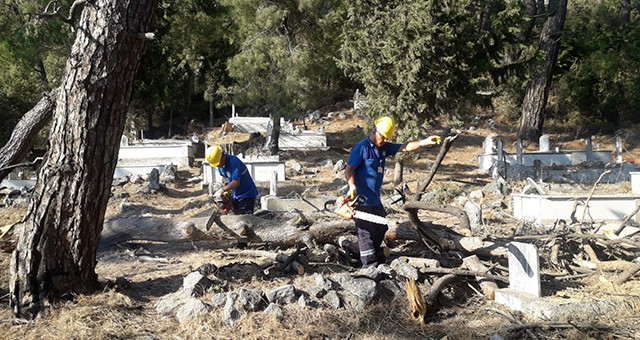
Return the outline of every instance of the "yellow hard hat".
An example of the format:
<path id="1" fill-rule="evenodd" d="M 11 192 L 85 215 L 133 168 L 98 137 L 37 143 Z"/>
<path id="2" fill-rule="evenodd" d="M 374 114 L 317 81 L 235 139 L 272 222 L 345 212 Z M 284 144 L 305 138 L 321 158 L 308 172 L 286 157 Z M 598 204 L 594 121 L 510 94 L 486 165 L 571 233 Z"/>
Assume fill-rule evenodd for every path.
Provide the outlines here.
<path id="1" fill-rule="evenodd" d="M 389 140 L 392 139 L 395 131 L 395 125 L 391 117 L 387 116 L 384 116 L 374 121 L 374 124 L 377 131 L 385 138 Z"/>
<path id="2" fill-rule="evenodd" d="M 223 152 L 221 147 L 219 146 L 214 146 L 207 148 L 205 157 L 206 159 L 212 167 L 216 167 L 219 165 Z"/>

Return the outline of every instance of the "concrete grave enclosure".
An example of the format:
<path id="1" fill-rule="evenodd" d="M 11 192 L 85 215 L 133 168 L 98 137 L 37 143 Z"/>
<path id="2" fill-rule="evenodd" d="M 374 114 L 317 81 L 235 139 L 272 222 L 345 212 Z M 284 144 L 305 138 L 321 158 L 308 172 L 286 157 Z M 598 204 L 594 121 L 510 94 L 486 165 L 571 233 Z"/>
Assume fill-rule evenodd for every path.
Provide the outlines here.
<path id="1" fill-rule="evenodd" d="M 558 148 L 550 152 L 550 137 L 544 134 L 540 139 L 538 151 L 524 152 L 521 141 L 515 142 L 516 154 L 509 154 L 503 150 L 502 140 L 493 136 L 486 137 L 483 146 L 483 154 L 478 155 L 479 170 L 490 173 L 494 177 L 522 180 L 529 178 L 538 183 L 548 182 L 558 189 L 560 182 L 592 187 L 595 183 L 616 183 L 631 182 L 631 192 L 618 191 L 614 194 L 600 194 L 576 193 L 577 185 L 569 193 L 559 192 L 531 194 L 527 193 L 512 193 L 511 198 L 514 217 L 539 224 L 551 223 L 559 219 L 569 220 L 575 201 L 582 202 L 589 200 L 589 206 L 586 212 L 583 204 L 577 204 L 575 215 L 579 220 L 584 214 L 586 221 L 595 220 L 609 222 L 621 221 L 640 204 L 640 173 L 636 164 L 624 162 L 622 155 L 622 140 L 617 137 L 615 153 L 610 150 L 593 150 L 591 139 L 585 139 L 585 150 L 562 150 Z M 640 222 L 640 218 L 636 217 L 636 222 Z"/>

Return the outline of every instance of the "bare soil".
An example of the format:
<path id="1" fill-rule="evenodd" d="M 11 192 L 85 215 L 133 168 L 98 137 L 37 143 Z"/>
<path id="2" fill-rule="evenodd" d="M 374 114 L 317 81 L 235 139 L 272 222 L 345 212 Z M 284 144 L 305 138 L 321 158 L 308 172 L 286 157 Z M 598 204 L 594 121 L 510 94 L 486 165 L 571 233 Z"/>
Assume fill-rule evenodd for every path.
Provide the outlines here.
<path id="1" fill-rule="evenodd" d="M 585 320 L 577 314 L 573 322 L 590 322 L 595 326 L 591 329 L 542 327 L 514 327 L 531 321 L 496 304 L 479 294 L 472 281 L 462 280 L 445 290 L 434 310 L 428 310 L 426 324 L 416 323 L 409 314 L 408 304 L 401 298 L 389 303 L 374 304 L 361 313 L 344 310 L 305 309 L 295 304 L 284 306 L 284 320 L 280 322 L 263 313 L 246 313 L 236 326 L 225 325 L 220 307 L 185 324 L 156 313 L 155 303 L 159 298 L 180 288 L 186 275 L 203 264 L 259 263 L 265 259 L 243 257 L 236 251 L 211 242 L 198 242 L 182 244 L 165 244 L 146 242 L 131 242 L 99 251 L 96 270 L 105 289 L 94 294 L 77 296 L 72 301 L 56 302 L 35 321 L 15 320 L 8 303 L 10 253 L 0 252 L 0 294 L 0 332 L 8 339 L 195 339 L 208 338 L 231 339 L 426 339 L 466 339 L 487 338 L 496 334 L 506 339 L 538 338 L 577 339 L 628 338 L 640 337 L 637 311 L 629 307 L 613 318 L 605 316 L 597 320 Z M 345 184 L 344 179 L 336 177 L 332 167 L 324 167 L 319 164 L 328 159 L 334 163 L 341 159 L 346 161 L 351 145 L 365 137 L 366 120 L 347 110 L 347 118 L 326 120 L 326 124 L 311 124 L 310 128 L 323 127 L 327 133 L 329 151 L 280 152 L 287 165 L 287 181 L 279 185 L 279 195 L 293 197 L 297 194 L 307 197 L 338 195 Z M 187 182 L 191 178 L 201 174 L 198 166 L 180 170 L 178 182 L 169 184 L 165 192 L 149 193 L 145 183 L 114 187 L 106 218 L 120 216 L 123 202 L 135 209 L 135 213 L 169 216 L 179 221 L 192 216 L 209 214 L 213 205 L 200 183 Z M 500 124 L 490 130 L 482 120 L 473 129 L 465 128 L 446 157 L 429 189 L 442 203 L 449 203 L 461 193 L 480 189 L 493 179 L 477 170 L 476 155 L 481 153 L 483 140 L 489 134 L 500 135 L 505 141 L 506 152 L 514 152 L 512 145 L 516 138 L 509 124 Z M 559 296 L 640 296 L 640 286 L 636 280 L 617 287 L 613 285 L 609 273 L 586 277 L 576 285 L 549 290 Z M 405 163 L 404 181 L 411 193 L 419 181 L 425 178 L 438 150 L 421 150 Z M 303 287 L 314 282 L 310 275 L 291 275 L 268 281 L 247 277 L 230 283 L 232 288 L 257 287 L 267 290 L 288 283 Z M 485 226 L 473 232 L 479 235 L 508 236 L 521 227 L 520 223 L 503 215 L 485 216 Z M 200 136 L 212 143 L 237 143 L 238 147 L 251 146 L 252 140 L 248 134 L 232 132 L 221 138 L 218 128 Z M 561 131 L 551 136 L 562 149 L 581 149 L 584 142 L 575 138 L 573 131 Z M 25 214 L 26 206 L 1 208 L 0 223 L 4 225 L 17 222 Z M 393 194 L 393 161 L 390 161 L 383 189 L 385 197 Z M 425 245 L 408 242 L 392 244 L 392 253 L 419 249 Z M 446 215 L 432 214 L 426 219 L 456 228 L 456 220 Z M 594 136 L 594 143 L 605 149 L 613 149 L 613 136 Z M 634 129 L 627 130 L 627 151 L 630 158 L 635 154 L 636 144 Z M 106 284 L 120 278 L 127 279 L 128 285 L 111 288 Z M 162 262 L 141 260 L 139 253 L 163 258 Z M 291 171 L 294 162 L 303 166 L 302 174 Z M 269 193 L 268 183 L 259 183 L 261 193 Z M 326 267 L 315 271 L 340 271 L 340 267 Z M 522 183 L 511 183 L 514 192 L 522 187 Z M 395 212 L 393 219 L 403 220 L 403 213 Z M 420 287 L 425 291 L 430 283 L 425 281 Z M 502 198 L 506 207 L 510 198 Z M 527 145 L 530 150 L 537 146 Z"/>

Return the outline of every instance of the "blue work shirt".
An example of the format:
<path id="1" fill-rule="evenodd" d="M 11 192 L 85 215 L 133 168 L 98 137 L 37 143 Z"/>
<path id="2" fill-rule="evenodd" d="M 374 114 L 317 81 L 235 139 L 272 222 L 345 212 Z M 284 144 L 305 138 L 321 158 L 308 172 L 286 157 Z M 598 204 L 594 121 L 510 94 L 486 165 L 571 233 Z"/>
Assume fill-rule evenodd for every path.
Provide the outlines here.
<path id="1" fill-rule="evenodd" d="M 379 150 L 368 137 L 356 144 L 352 149 L 346 164 L 355 168 L 354 173 L 354 177 L 357 194 L 365 197 L 366 201 L 362 206 L 376 206 L 381 205 L 380 194 L 384 173 L 386 157 L 395 155 L 403 144 L 385 142 Z"/>
<path id="2" fill-rule="evenodd" d="M 232 155 L 226 154 L 226 161 L 224 167 L 218 167 L 219 174 L 224 177 L 230 182 L 236 179 L 240 180 L 240 185 L 230 191 L 232 192 L 233 199 L 237 199 L 254 198 L 258 196 L 258 191 L 252 178 L 245 164 L 237 157 Z"/>

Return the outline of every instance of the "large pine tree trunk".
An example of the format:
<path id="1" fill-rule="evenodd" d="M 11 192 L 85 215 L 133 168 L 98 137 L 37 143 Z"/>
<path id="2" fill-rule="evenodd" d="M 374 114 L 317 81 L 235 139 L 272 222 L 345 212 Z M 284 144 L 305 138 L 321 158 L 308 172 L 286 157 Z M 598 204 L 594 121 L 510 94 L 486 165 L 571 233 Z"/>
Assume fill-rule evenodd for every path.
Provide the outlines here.
<path id="1" fill-rule="evenodd" d="M 146 44 L 139 34 L 149 30 L 156 5 L 156 0 L 97 0 L 86 3 L 77 27 L 77 34 L 67 64 L 54 115 L 53 124 L 48 143 L 49 148 L 39 174 L 27 215 L 20 225 L 19 240 L 11 260 L 10 303 L 17 317 L 34 318 L 47 300 L 75 293 L 89 292 L 97 287 L 96 254 L 118 153 L 120 140 L 137 70 Z"/>
<path id="2" fill-rule="evenodd" d="M 271 117 L 272 121 L 272 128 L 269 132 L 269 136 L 266 147 L 270 155 L 277 155 L 279 151 L 279 138 L 281 130 L 280 122 L 281 116 L 279 112 L 274 112 Z"/>
<path id="3" fill-rule="evenodd" d="M 537 68 L 538 72 L 534 74 L 526 90 L 522 108 L 522 114 L 519 129 L 519 138 L 537 142 L 542 133 L 545 115 L 545 108 L 558 53 L 558 49 L 560 42 L 561 32 L 563 28 L 566 15 L 567 5 L 567 0 L 549 0 L 548 8 L 549 14 L 543 27 L 540 40 L 540 47 L 543 52 L 545 57 L 542 63 Z"/>

